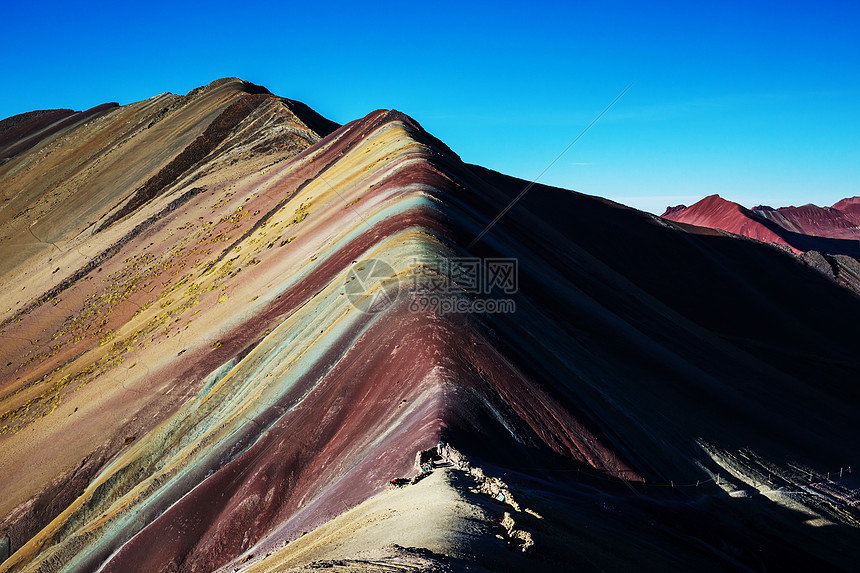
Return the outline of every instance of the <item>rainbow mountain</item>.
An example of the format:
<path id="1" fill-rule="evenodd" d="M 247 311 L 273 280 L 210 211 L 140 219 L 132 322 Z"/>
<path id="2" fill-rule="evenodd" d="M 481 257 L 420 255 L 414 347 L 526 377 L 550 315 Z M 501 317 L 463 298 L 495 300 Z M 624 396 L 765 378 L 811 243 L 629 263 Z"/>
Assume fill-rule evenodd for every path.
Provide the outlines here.
<path id="1" fill-rule="evenodd" d="M 824 567 L 851 570 L 860 538 L 855 423 L 860 410 L 857 294 L 790 251 L 643 213 L 606 200 L 556 188 L 529 183 L 467 163 L 403 112 L 382 109 L 340 126 L 304 105 L 230 77 L 181 95 L 163 94 L 130 105 L 29 113 L 0 121 L 0 571 L 329 571 L 748 570 Z"/>

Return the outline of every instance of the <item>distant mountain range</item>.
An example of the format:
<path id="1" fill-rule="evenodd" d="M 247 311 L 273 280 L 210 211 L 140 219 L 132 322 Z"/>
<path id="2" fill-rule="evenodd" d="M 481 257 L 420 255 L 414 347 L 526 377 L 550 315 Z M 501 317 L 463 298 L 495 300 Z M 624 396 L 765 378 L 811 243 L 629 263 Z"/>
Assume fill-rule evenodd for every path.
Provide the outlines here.
<path id="1" fill-rule="evenodd" d="M 860 533 L 857 426 L 860 415 L 860 268 L 856 259 L 858 198 L 826 208 L 746 209 L 715 196 L 657 217 L 599 198 L 524 181 L 465 162 L 412 118 L 396 110 L 378 110 L 340 126 L 303 104 L 236 78 L 224 78 L 184 95 L 163 94 L 130 105 L 33 112 L 0 123 L 0 571 L 196 572 L 201 571 L 811 571 L 856 570 Z"/>
<path id="2" fill-rule="evenodd" d="M 722 230 L 763 241 L 783 244 L 798 253 L 818 248 L 829 253 L 851 251 L 843 254 L 858 254 L 854 244 L 834 241 L 821 241 L 817 239 L 830 239 L 850 241 L 860 241 L 860 196 L 842 199 L 831 207 L 820 207 L 811 204 L 777 208 L 758 206 L 748 209 L 738 204 L 724 199 L 717 195 L 711 195 L 688 207 L 681 205 L 667 208 L 662 217 L 673 221 Z"/>

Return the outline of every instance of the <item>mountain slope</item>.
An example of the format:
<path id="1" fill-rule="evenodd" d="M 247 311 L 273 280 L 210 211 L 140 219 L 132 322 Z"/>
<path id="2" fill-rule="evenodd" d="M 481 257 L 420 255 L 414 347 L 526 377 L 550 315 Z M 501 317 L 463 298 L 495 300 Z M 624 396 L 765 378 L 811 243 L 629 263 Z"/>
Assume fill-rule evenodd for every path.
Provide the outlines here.
<path id="1" fill-rule="evenodd" d="M 3 485 L 0 531 L 9 535 L 12 553 L 2 570 L 204 571 L 248 566 L 271 570 L 353 555 L 342 544 L 378 551 L 383 564 L 398 559 L 490 570 L 581 567 L 588 570 L 821 566 L 850 569 L 858 536 L 855 477 L 824 474 L 855 463 L 852 422 L 858 412 L 857 297 L 783 251 L 663 220 L 597 198 L 537 185 L 473 247 L 466 248 L 527 183 L 464 162 L 405 114 L 381 109 L 337 129 L 302 105 L 231 78 L 182 96 L 165 95 L 117 109 L 0 165 L 0 180 L 13 192 L 0 209 L 0 251 L 12 261 L 2 276 L 0 469 Z M 494 501 L 469 490 L 473 477 L 461 463 L 395 493 L 384 493 L 391 478 L 415 475 L 415 454 L 442 439 L 508 485 Z M 463 276 L 444 271 L 474 258 L 516 260 L 518 285 L 508 292 L 474 293 Z M 397 553 L 410 522 L 395 517 L 409 507 L 418 512 L 434 499 L 433 517 L 407 543 L 434 553 Z M 493 555 L 526 529 L 535 538 L 532 553 L 500 559 Z M 510 299 L 516 312 L 470 312 L 482 295 Z M 419 303 L 435 292 L 460 312 Z M 506 510 L 522 528 L 495 532 Z M 366 518 L 329 520 L 353 507 Z M 386 534 L 367 533 L 391 517 Z"/>

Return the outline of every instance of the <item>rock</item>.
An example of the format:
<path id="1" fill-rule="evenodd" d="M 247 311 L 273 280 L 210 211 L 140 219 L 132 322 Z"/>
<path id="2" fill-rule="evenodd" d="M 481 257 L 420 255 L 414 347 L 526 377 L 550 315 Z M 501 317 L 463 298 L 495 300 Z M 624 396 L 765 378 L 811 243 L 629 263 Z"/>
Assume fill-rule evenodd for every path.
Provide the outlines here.
<path id="1" fill-rule="evenodd" d="M 807 251 L 800 256 L 801 260 L 809 267 L 817 271 L 821 274 L 833 280 L 836 278 L 836 273 L 831 258 L 816 251 Z"/>
<path id="2" fill-rule="evenodd" d="M 534 541 L 530 532 L 515 528 L 516 523 L 509 512 L 505 512 L 500 524 L 507 534 L 509 547 L 519 548 L 523 552 L 529 551 L 534 545 Z"/>

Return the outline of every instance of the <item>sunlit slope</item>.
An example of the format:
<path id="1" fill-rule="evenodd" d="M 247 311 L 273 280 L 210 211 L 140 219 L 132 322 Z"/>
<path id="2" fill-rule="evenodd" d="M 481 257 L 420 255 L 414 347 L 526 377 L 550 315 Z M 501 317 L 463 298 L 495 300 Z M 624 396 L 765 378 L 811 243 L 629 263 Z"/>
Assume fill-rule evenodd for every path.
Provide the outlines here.
<path id="1" fill-rule="evenodd" d="M 164 552 L 144 551 L 154 570 L 167 561 L 215 566 L 280 528 L 282 536 L 315 525 L 382 488 L 392 474 L 409 473 L 414 451 L 438 438 L 451 394 L 461 382 L 452 375 L 467 365 L 467 374 L 497 357 L 472 355 L 466 365 L 446 366 L 459 333 L 474 337 L 470 326 L 434 315 L 409 312 L 404 301 L 377 315 L 361 313 L 343 294 L 343 284 L 357 259 L 379 258 L 404 275 L 423 260 L 435 260 L 452 252 L 437 235 L 445 235 L 445 217 L 437 207 L 447 181 L 432 165 L 428 141 L 405 115 L 378 111 L 290 159 L 245 157 L 231 169 L 229 147 L 126 216 L 76 239 L 75 251 L 98 253 L 65 281 L 48 282 L 49 291 L 9 312 L 4 336 L 20 345 L 7 347 L 17 379 L 7 385 L 3 439 L 14 443 L 3 463 L 26 468 L 10 483 L 6 512 L 47 488 L 52 477 L 80 466 L 93 480 L 82 490 L 79 478 L 71 491 L 51 491 L 54 498 L 69 500 L 59 515 L 6 563 L 90 568 L 115 551 L 118 571 L 125 559 L 142 560 L 135 547 L 156 534 Z M 613 458 L 595 457 L 579 433 L 564 437 L 577 423 L 548 397 L 536 410 L 518 391 L 517 375 L 510 366 L 499 371 L 504 394 L 474 392 L 480 403 L 461 414 L 484 411 L 516 419 L 527 439 L 602 466 Z M 37 504 L 12 523 L 23 533 L 50 515 Z M 204 512 L 195 497 L 224 498 Z M 164 531 L 177 531 L 170 544 L 165 542 Z M 230 137 L 242 135 L 240 124 Z"/>

